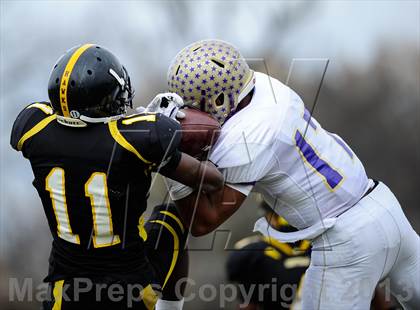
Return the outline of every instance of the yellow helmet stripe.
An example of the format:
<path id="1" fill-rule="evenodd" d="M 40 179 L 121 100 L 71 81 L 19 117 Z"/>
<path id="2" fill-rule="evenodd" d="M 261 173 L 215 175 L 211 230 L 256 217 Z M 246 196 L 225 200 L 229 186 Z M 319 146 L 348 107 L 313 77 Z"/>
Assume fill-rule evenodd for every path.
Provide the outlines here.
<path id="1" fill-rule="evenodd" d="M 64 117 L 68 117 L 70 116 L 68 107 L 67 92 L 70 77 L 75 64 L 79 58 L 83 53 L 84 52 L 94 44 L 84 44 L 76 50 L 70 58 L 65 68 L 61 79 L 60 88 L 60 101 L 61 107 L 63 114 Z"/>

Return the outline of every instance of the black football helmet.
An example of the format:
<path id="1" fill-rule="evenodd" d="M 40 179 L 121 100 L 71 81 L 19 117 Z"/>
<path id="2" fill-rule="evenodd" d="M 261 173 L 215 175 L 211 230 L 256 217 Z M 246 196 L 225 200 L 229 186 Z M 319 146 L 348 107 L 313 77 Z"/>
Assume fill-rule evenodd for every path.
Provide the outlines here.
<path id="1" fill-rule="evenodd" d="M 48 93 L 53 108 L 57 114 L 63 118 L 67 118 L 79 119 L 85 122 L 100 122 L 105 121 L 108 117 L 118 116 L 126 113 L 127 106 L 132 107 L 132 100 L 134 96 L 134 91 L 131 86 L 130 78 L 125 68 L 111 52 L 100 46 L 93 44 L 84 44 L 70 49 L 60 58 L 54 66 L 51 73 L 48 85 Z"/>

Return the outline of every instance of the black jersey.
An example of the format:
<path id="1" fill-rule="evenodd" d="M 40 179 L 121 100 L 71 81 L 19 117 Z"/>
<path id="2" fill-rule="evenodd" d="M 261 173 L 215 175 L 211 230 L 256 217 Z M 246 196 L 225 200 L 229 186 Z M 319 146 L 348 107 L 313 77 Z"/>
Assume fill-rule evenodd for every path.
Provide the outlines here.
<path id="1" fill-rule="evenodd" d="M 151 172 L 162 166 L 167 170 L 177 168 L 181 155 L 177 148 L 180 142 L 180 135 L 175 133 L 181 128 L 178 123 L 160 114 L 141 114 L 104 123 L 90 124 L 82 128 L 71 127 L 60 124 L 48 103 L 36 103 L 28 106 L 19 114 L 12 129 L 11 142 L 12 147 L 19 151 L 30 161 L 34 175 L 33 184 L 40 196 L 53 238 L 53 243 L 48 281 L 82 276 L 115 278 L 126 277 L 136 281 L 136 277 L 144 276 L 137 270 L 149 268 L 145 256 L 139 220 L 146 207 L 146 202 L 151 182 Z"/>
<path id="2" fill-rule="evenodd" d="M 228 259 L 226 267 L 228 279 L 243 286 L 246 291 L 251 297 L 251 303 L 257 304 L 263 309 L 290 309 L 291 305 L 296 302 L 296 296 L 301 287 L 303 276 L 310 262 L 309 253 L 309 242 L 303 241 L 296 247 L 280 242 L 271 238 L 257 236 L 253 236 L 241 240 L 235 244 L 236 250 L 231 253 Z"/>

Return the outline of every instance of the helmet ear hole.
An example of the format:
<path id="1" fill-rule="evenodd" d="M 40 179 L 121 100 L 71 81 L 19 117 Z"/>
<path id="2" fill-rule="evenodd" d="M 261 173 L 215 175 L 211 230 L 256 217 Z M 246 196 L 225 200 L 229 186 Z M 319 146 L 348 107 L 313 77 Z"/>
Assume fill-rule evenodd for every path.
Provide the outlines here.
<path id="1" fill-rule="evenodd" d="M 215 101 L 215 105 L 218 107 L 220 107 L 224 105 L 225 97 L 223 92 L 221 93 L 217 96 L 217 97 Z"/>

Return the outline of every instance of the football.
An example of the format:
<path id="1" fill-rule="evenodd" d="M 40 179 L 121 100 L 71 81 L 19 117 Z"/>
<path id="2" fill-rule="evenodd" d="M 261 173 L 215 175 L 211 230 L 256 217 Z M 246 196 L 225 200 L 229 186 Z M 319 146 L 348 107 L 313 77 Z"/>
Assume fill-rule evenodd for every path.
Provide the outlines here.
<path id="1" fill-rule="evenodd" d="M 204 157 L 210 149 L 216 142 L 219 136 L 221 128 L 220 124 L 210 115 L 197 109 L 191 108 L 186 108 L 181 111 L 185 113 L 185 118 L 180 120 L 182 131 L 182 136 L 180 150 L 192 156 L 200 159 Z"/>

